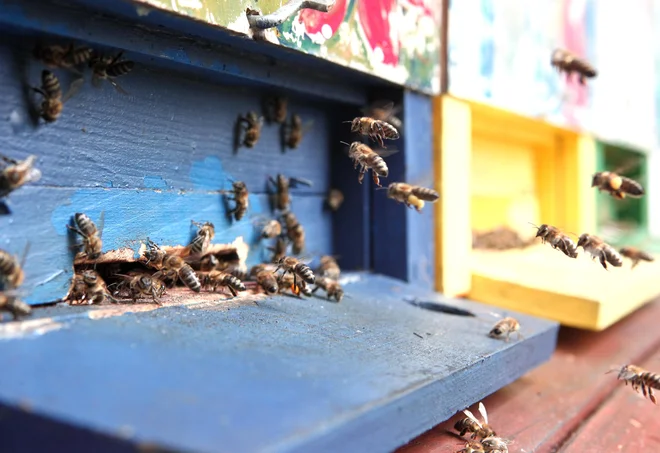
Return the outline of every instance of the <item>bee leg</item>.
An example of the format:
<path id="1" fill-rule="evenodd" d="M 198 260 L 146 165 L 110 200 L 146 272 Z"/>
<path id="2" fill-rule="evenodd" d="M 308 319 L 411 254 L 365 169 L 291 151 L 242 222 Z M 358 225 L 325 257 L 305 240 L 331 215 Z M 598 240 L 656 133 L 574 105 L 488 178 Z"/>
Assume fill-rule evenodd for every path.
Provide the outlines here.
<path id="1" fill-rule="evenodd" d="M 633 259 L 633 263 L 632 264 L 631 269 L 634 269 L 637 265 L 639 262 L 639 260 L 637 259 Z"/>
<path id="2" fill-rule="evenodd" d="M 374 171 L 372 169 L 372 177 L 375 184 L 379 187 L 381 187 L 381 186 L 378 174 Z"/>
<path id="3" fill-rule="evenodd" d="M 317 286 L 310 292 L 314 293 L 321 287 Z"/>
<path id="4" fill-rule="evenodd" d="M 365 174 L 362 170 L 359 174 L 358 178 L 358 182 L 361 184 L 363 183 L 364 175 Z"/>
<path id="5" fill-rule="evenodd" d="M 602 250 L 600 253 L 600 255 L 599 260 L 602 266 L 607 270 L 607 262 L 605 254 Z"/>
<path id="6" fill-rule="evenodd" d="M 237 297 L 237 293 L 233 287 L 229 286 L 228 287 L 228 288 L 232 294 L 234 296 L 232 297 Z"/>
<path id="7" fill-rule="evenodd" d="M 649 395 L 649 399 L 655 404 L 657 404 L 656 398 L 651 387 L 649 387 L 648 390 Z"/>
<path id="8" fill-rule="evenodd" d="M 37 93 L 41 95 L 45 98 L 47 98 L 48 97 L 46 93 L 40 88 L 34 87 L 32 87 L 32 90 Z"/>

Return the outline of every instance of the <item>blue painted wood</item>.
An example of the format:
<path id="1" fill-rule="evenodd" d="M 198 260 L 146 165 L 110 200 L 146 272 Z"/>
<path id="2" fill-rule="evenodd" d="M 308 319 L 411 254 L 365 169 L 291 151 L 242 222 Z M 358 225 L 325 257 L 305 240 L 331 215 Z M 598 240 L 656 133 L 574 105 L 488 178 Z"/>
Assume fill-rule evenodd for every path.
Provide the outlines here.
<path id="1" fill-rule="evenodd" d="M 93 320 L 86 316 L 61 319 L 62 328 L 32 338 L 0 341 L 0 353 L 6 366 L 0 374 L 0 400 L 4 405 L 29 407 L 32 414 L 41 415 L 118 438 L 123 434 L 138 445 L 148 442 L 183 451 L 318 452 L 355 451 L 388 452 L 525 373 L 529 369 L 548 359 L 554 347 L 558 326 L 551 322 L 517 314 L 525 340 L 507 343 L 486 337 L 495 318 L 487 312 L 499 310 L 463 300 L 450 301 L 412 285 L 384 277 L 361 275 L 361 279 L 344 285 L 348 297 L 338 304 L 315 298 L 304 300 L 288 297 L 277 297 L 238 307 L 230 302 L 165 308 L 150 312 Z M 477 313 L 477 318 L 443 315 L 412 306 L 402 299 L 409 296 L 450 303 Z M 10 443 L 18 453 L 29 443 L 23 433 L 7 429 L 11 424 L 1 423 L 0 442 Z M 51 436 L 28 436 L 49 446 Z M 29 425 L 32 433 L 41 433 L 38 423 Z M 64 438 L 57 448 L 67 449 L 69 440 Z M 43 310 L 52 316 L 56 309 Z M 45 382 L 43 376 L 54 376 Z"/>

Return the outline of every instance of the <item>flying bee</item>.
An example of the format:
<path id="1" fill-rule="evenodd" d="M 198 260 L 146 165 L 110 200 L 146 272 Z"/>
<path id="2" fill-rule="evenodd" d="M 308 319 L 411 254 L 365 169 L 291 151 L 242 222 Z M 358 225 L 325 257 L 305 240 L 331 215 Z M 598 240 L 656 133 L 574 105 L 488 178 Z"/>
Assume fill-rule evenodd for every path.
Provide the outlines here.
<path id="1" fill-rule="evenodd" d="M 573 240 L 554 226 L 543 224 L 538 227 L 532 224 L 537 230 L 536 237 L 540 237 L 543 243 L 548 242 L 553 248 L 562 251 L 567 257 L 575 258 L 578 256 L 577 251 L 577 246 Z"/>
<path id="2" fill-rule="evenodd" d="M 353 160 L 355 169 L 360 165 L 360 171 L 358 181 L 361 185 L 367 171 L 371 169 L 374 182 L 377 186 L 381 187 L 379 177 L 387 177 L 389 174 L 389 170 L 383 158 L 388 155 L 392 154 L 397 151 L 386 151 L 382 150 L 378 152 L 374 151 L 369 146 L 357 141 L 349 145 L 349 158 Z M 347 143 L 341 142 L 347 145 Z"/>
<path id="3" fill-rule="evenodd" d="M 43 46 L 39 45 L 34 50 L 34 56 L 49 68 L 61 68 L 69 70 L 77 74 L 82 75 L 82 73 L 75 68 L 87 63 L 92 57 L 94 50 L 88 47 L 76 47 L 72 43 L 67 47 L 57 45 Z"/>
<path id="4" fill-rule="evenodd" d="M 612 369 L 605 374 L 615 371 L 619 371 L 617 380 L 624 380 L 625 384 L 631 383 L 633 389 L 638 393 L 641 386 L 643 396 L 646 397 L 648 391 L 648 398 L 655 404 L 657 404 L 653 390 L 660 390 L 660 375 L 648 371 L 636 365 L 629 364 L 617 369 Z"/>
<path id="5" fill-rule="evenodd" d="M 243 146 L 249 148 L 253 148 L 259 140 L 263 123 L 263 117 L 259 117 L 256 112 L 251 111 L 245 116 L 239 115 L 238 118 L 236 127 L 237 137 L 236 139 L 239 146 Z"/>
<path id="6" fill-rule="evenodd" d="M 203 224 L 193 221 L 191 223 L 196 226 L 198 230 L 194 238 L 188 247 L 192 255 L 197 255 L 202 254 L 205 252 L 215 235 L 215 231 L 213 223 L 207 222 Z"/>
<path id="7" fill-rule="evenodd" d="M 511 334 L 515 332 L 519 339 L 523 337 L 520 332 L 520 326 L 519 322 L 515 319 L 511 317 L 505 317 L 497 322 L 490 331 L 488 335 L 492 338 L 496 338 L 498 339 L 505 338 L 505 341 L 508 342 Z"/>
<path id="8" fill-rule="evenodd" d="M 31 244 L 27 241 L 22 257 L 19 261 L 18 257 L 13 256 L 4 250 L 0 250 L 0 282 L 2 282 L 3 286 L 11 289 L 19 287 L 24 282 L 24 274 L 23 267 Z"/>
<path id="9" fill-rule="evenodd" d="M 331 279 L 327 277 L 319 277 L 315 279 L 315 287 L 312 291 L 312 293 L 316 292 L 319 289 L 323 289 L 326 293 L 328 300 L 334 297 L 337 302 L 341 302 L 344 294 L 343 288 L 341 286 L 336 280 Z"/>
<path id="10" fill-rule="evenodd" d="M 93 270 L 85 270 L 82 274 L 82 280 L 85 286 L 84 291 L 84 298 L 87 298 L 89 304 L 102 303 L 107 300 L 114 302 L 119 302 L 108 291 L 105 281 Z"/>
<path id="11" fill-rule="evenodd" d="M 288 101 L 286 97 L 280 96 L 272 96 L 264 99 L 264 112 L 266 119 L 269 123 L 273 122 L 281 124 L 285 123 L 287 117 L 287 113 Z"/>
<path id="12" fill-rule="evenodd" d="M 22 316 L 26 316 L 30 315 L 32 311 L 30 305 L 20 300 L 17 296 L 12 293 L 6 292 L 0 292 L 0 312 L 4 311 L 8 312 L 12 315 L 14 320 L 18 320 Z"/>
<path id="13" fill-rule="evenodd" d="M 299 298 L 301 293 L 306 296 L 309 297 L 313 294 L 306 282 L 302 280 L 298 280 L 294 285 L 294 278 L 293 274 L 283 274 L 278 278 L 279 292 L 282 292 L 283 290 L 290 289 Z"/>
<path id="14" fill-rule="evenodd" d="M 233 214 L 235 220 L 237 221 L 241 220 L 246 213 L 249 205 L 249 193 L 245 183 L 241 181 L 236 181 L 232 183 L 232 191 L 220 191 L 224 194 L 230 194 L 234 196 L 228 196 L 227 199 L 234 202 L 234 208 L 228 212 L 229 216 Z"/>
<path id="15" fill-rule="evenodd" d="M 258 285 L 268 294 L 276 294 L 279 290 L 279 286 L 278 281 L 276 277 L 272 271 L 264 270 L 255 273 L 255 279 Z"/>
<path id="16" fill-rule="evenodd" d="M 594 258 L 598 258 L 602 266 L 607 270 L 607 263 L 608 263 L 615 267 L 621 267 L 623 263 L 622 257 L 613 247 L 606 243 L 600 238 L 596 236 L 584 233 L 579 238 L 577 245 L 577 247 L 581 247 Z"/>
<path id="17" fill-rule="evenodd" d="M 636 267 L 639 262 L 643 260 L 643 261 L 652 262 L 654 261 L 654 257 L 648 253 L 641 250 L 635 247 L 629 247 L 624 247 L 619 250 L 619 253 L 623 256 L 632 260 L 632 264 L 631 269 Z"/>
<path id="18" fill-rule="evenodd" d="M 282 227 L 281 223 L 277 220 L 274 219 L 267 222 L 263 227 L 261 231 L 261 237 L 265 239 L 275 238 L 282 234 Z"/>
<path id="19" fill-rule="evenodd" d="M 275 202 L 275 208 L 281 211 L 289 211 L 291 201 L 289 189 L 297 187 L 299 185 L 304 185 L 310 187 L 314 184 L 310 181 L 305 179 L 292 177 L 291 179 L 282 174 L 278 174 L 276 179 L 269 177 L 269 182 L 276 187 Z"/>
<path id="20" fill-rule="evenodd" d="M 79 247 L 83 247 L 86 258 L 93 260 L 99 258 L 102 253 L 102 241 L 101 237 L 104 223 L 104 210 L 100 216 L 98 229 L 92 220 L 85 213 L 76 213 L 74 216 L 75 227 L 70 225 L 66 225 L 68 229 L 76 233 L 82 237 L 82 243 L 77 245 Z"/>
<path id="21" fill-rule="evenodd" d="M 52 123 L 58 119 L 62 112 L 64 103 L 76 93 L 78 92 L 84 82 L 82 78 L 75 79 L 71 84 L 67 93 L 63 95 L 59 80 L 50 70 L 43 70 L 41 78 L 42 82 L 41 87 L 33 87 L 33 91 L 40 94 L 43 98 L 40 108 L 39 115 L 42 118 L 48 123 Z"/>
<path id="22" fill-rule="evenodd" d="M 334 280 L 338 280 L 340 276 L 340 268 L 335 258 L 327 255 L 320 258 L 320 264 L 316 272 L 322 277 L 326 277 Z"/>
<path id="23" fill-rule="evenodd" d="M 463 411 L 467 417 L 460 420 L 453 426 L 460 434 L 460 436 L 464 436 L 468 432 L 472 433 L 471 437 L 472 439 L 481 438 L 487 438 L 492 436 L 496 436 L 496 434 L 488 423 L 488 417 L 486 409 L 482 402 L 480 402 L 478 408 L 484 422 L 481 422 L 476 418 L 472 412 L 467 409 Z"/>
<path id="24" fill-rule="evenodd" d="M 384 121 L 374 119 L 370 117 L 356 117 L 351 122 L 351 132 L 356 132 L 362 135 L 368 136 L 373 140 L 378 143 L 380 147 L 385 148 L 383 139 L 394 140 L 399 139 L 399 134 L 396 128 L 390 124 Z"/>
<path id="25" fill-rule="evenodd" d="M 290 273 L 294 274 L 294 285 L 297 285 L 297 276 L 307 283 L 311 284 L 315 284 L 315 276 L 312 270 L 305 264 L 293 257 L 285 256 L 278 261 L 278 265 L 275 272 L 280 269 L 283 269 L 283 274 Z"/>
<path id="26" fill-rule="evenodd" d="M 495 436 L 491 436 L 481 440 L 481 444 L 483 447 L 485 453 L 508 453 L 508 442 L 501 438 Z"/>
<path id="27" fill-rule="evenodd" d="M 578 74 L 580 84 L 584 85 L 587 78 L 593 78 L 597 76 L 597 70 L 585 60 L 564 49 L 555 49 L 552 54 L 551 61 L 551 65 L 560 72 L 565 72 L 568 79 L 574 73 Z"/>
<path id="28" fill-rule="evenodd" d="M 285 225 L 288 239 L 291 241 L 293 254 L 298 255 L 304 250 L 305 244 L 305 232 L 303 227 L 298 221 L 296 216 L 290 210 L 283 215 L 283 221 Z"/>
<path id="29" fill-rule="evenodd" d="M 19 188 L 25 184 L 38 181 L 41 177 L 41 171 L 34 166 L 38 157 L 33 155 L 28 156 L 25 160 L 19 161 L 0 154 L 0 163 L 3 167 L 0 176 L 0 198 L 8 196 L 13 191 Z"/>
<path id="30" fill-rule="evenodd" d="M 599 172 L 593 175 L 591 187 L 597 187 L 599 192 L 604 191 L 608 192 L 613 197 L 617 199 L 624 199 L 626 196 L 634 198 L 638 198 L 644 195 L 645 193 L 644 189 L 640 183 L 628 177 L 621 176 L 615 172 L 603 171 L 605 172 Z"/>
<path id="31" fill-rule="evenodd" d="M 330 189 L 327 195 L 326 200 L 326 205 L 331 211 L 336 212 L 344 202 L 344 196 L 342 192 L 338 189 Z"/>
<path id="32" fill-rule="evenodd" d="M 215 292 L 217 287 L 223 286 L 228 288 L 232 295 L 236 297 L 238 291 L 245 291 L 246 288 L 242 281 L 233 275 L 222 271 L 214 270 L 203 275 L 201 279 L 203 287 L 210 287 Z"/>
<path id="33" fill-rule="evenodd" d="M 300 116 L 296 114 L 293 114 L 289 126 L 285 122 L 282 126 L 282 139 L 284 147 L 287 147 L 293 149 L 297 148 L 306 132 L 313 126 L 313 122 L 309 122 L 304 125 Z"/>
<path id="34" fill-rule="evenodd" d="M 434 202 L 439 198 L 439 194 L 435 190 L 409 184 L 398 182 L 390 184 L 387 189 L 387 193 L 388 197 L 398 202 L 403 203 L 408 207 L 414 206 L 417 212 L 421 212 L 423 207 L 424 207 L 425 201 Z"/>
<path id="35" fill-rule="evenodd" d="M 117 288 L 127 287 L 134 303 L 137 299 L 151 297 L 154 303 L 161 304 L 157 299 L 163 296 L 166 289 L 164 283 L 159 279 L 143 273 L 137 273 L 132 275 L 116 274 L 115 275 L 124 279 Z"/>
<path id="36" fill-rule="evenodd" d="M 402 121 L 394 115 L 400 111 L 400 107 L 395 107 L 393 102 L 387 101 L 377 101 L 361 109 L 362 113 L 366 116 L 374 119 L 375 120 L 387 122 L 398 130 L 402 129 Z"/>
<path id="37" fill-rule="evenodd" d="M 102 80 L 106 80 L 119 92 L 128 96 L 128 92 L 121 87 L 114 79 L 127 74 L 134 68 L 134 62 L 127 60 L 120 60 L 123 54 L 123 50 L 114 57 L 108 57 L 101 55 L 94 55 L 89 62 L 89 66 L 92 70 L 92 82 L 95 87 L 100 87 Z"/>
<path id="38" fill-rule="evenodd" d="M 273 256 L 271 258 L 271 262 L 276 263 L 281 259 L 286 256 L 287 252 L 288 245 L 284 238 L 278 237 L 275 243 L 275 247 L 268 247 L 269 250 L 273 252 Z"/>

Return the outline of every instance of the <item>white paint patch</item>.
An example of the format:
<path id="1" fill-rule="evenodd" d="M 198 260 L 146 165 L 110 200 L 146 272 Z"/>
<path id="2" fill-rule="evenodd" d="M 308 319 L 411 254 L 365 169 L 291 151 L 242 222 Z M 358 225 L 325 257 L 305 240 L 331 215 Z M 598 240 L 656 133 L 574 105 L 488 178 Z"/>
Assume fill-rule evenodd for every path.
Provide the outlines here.
<path id="1" fill-rule="evenodd" d="M 249 244 L 245 242 L 244 238 L 242 236 L 238 236 L 229 246 L 234 247 L 239 258 L 239 264 L 242 266 L 246 266 L 245 262 L 246 262 L 248 256 L 249 250 Z"/>
<path id="2" fill-rule="evenodd" d="M 362 279 L 362 275 L 360 274 L 350 274 L 342 277 L 338 280 L 339 284 L 343 286 L 361 281 Z"/>
<path id="3" fill-rule="evenodd" d="M 23 115 L 19 111 L 15 109 L 10 113 L 9 118 L 10 125 L 15 126 L 19 125 L 23 123 Z"/>
<path id="4" fill-rule="evenodd" d="M 203 8 L 203 3 L 199 0 L 178 0 L 179 6 L 181 7 L 193 9 L 199 9 Z"/>
<path id="5" fill-rule="evenodd" d="M 179 11 L 178 7 L 177 2 L 176 0 L 171 0 L 171 6 L 172 10 L 178 13 Z"/>
<path id="6" fill-rule="evenodd" d="M 64 327 L 64 325 L 55 321 L 51 318 L 43 318 L 32 320 L 11 322 L 0 325 L 0 340 L 8 340 L 33 336 L 39 336 L 52 331 L 58 330 Z"/>
<path id="7" fill-rule="evenodd" d="M 144 6 L 137 6 L 136 8 L 136 12 L 139 17 L 142 17 L 147 16 L 150 14 L 151 10 L 152 9 Z"/>
<path id="8" fill-rule="evenodd" d="M 240 14 L 235 21 L 231 22 L 227 25 L 227 28 L 233 31 L 245 34 L 252 37 L 252 34 L 246 14 Z"/>

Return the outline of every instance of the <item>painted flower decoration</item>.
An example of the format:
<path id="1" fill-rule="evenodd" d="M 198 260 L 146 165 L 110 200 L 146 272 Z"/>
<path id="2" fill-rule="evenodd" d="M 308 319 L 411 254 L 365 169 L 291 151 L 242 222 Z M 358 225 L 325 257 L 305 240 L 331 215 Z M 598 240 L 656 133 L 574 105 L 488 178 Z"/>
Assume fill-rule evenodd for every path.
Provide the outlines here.
<path id="1" fill-rule="evenodd" d="M 398 41 L 396 47 L 392 42 L 390 26 L 390 14 L 396 6 L 396 0 L 357 0 L 358 13 L 360 24 L 369 45 L 373 51 L 378 53 L 382 52 L 382 63 L 388 65 L 394 66 L 398 64 Z"/>
<path id="2" fill-rule="evenodd" d="M 326 13 L 309 9 L 304 9 L 300 12 L 298 20 L 305 25 L 305 32 L 310 35 L 320 33 L 327 40 L 336 33 L 345 16 L 348 4 L 348 0 L 337 0 L 330 11 Z"/>

